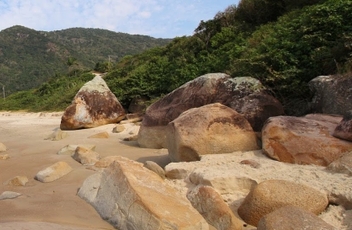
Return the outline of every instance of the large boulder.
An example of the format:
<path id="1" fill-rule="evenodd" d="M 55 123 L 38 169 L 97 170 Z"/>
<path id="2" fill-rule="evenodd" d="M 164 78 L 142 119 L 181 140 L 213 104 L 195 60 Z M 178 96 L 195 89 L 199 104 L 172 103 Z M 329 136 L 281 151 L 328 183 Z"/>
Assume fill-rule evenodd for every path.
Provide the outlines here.
<path id="1" fill-rule="evenodd" d="M 142 122 L 138 138 L 138 142 L 141 147 L 154 148 L 166 148 L 166 138 L 165 129 L 168 123 L 177 118 L 180 114 L 189 109 L 194 108 L 213 103 L 220 103 L 229 107 L 244 115 L 251 125 L 254 131 L 260 131 L 266 119 L 272 116 L 282 115 L 284 113 L 283 108 L 280 102 L 269 94 L 260 82 L 254 78 L 248 77 L 231 78 L 230 76 L 222 73 L 213 73 L 204 75 L 188 82 L 162 98 L 147 108 L 145 115 Z"/>
<path id="2" fill-rule="evenodd" d="M 260 149 L 259 148 L 256 135 L 246 118 L 232 109 L 219 103 L 214 103 L 187 110 L 174 120 L 167 125 L 167 143 L 170 159 L 173 161 L 192 161 L 199 160 L 202 155 L 211 154 L 229 153 L 236 151 L 247 151 Z"/>
<path id="3" fill-rule="evenodd" d="M 264 216 L 278 209 L 288 205 L 294 205 L 317 215 L 324 211 L 328 204 L 328 196 L 315 189 L 302 184 L 281 180 L 268 180 L 258 184 L 248 195 L 238 209 L 238 213 L 245 222 L 254 226 L 257 226 L 260 219 Z"/>
<path id="4" fill-rule="evenodd" d="M 118 229 L 144 229 L 148 230 L 161 229 L 182 229 L 186 230 L 201 229 L 208 229 L 209 226 L 204 219 L 192 206 L 185 196 L 184 196 L 155 173 L 146 168 L 142 164 L 123 157 L 116 157 L 114 161 L 104 170 L 87 178 L 79 190 L 78 195 L 95 207 L 99 214 Z"/>
<path id="5" fill-rule="evenodd" d="M 352 143 L 352 110 L 348 111 L 348 113 L 347 111 L 342 120 L 335 129 L 333 133 L 333 136 L 344 140 L 351 141 Z"/>
<path id="6" fill-rule="evenodd" d="M 294 229 L 315 230 L 319 229 L 324 230 L 335 230 L 337 229 L 328 224 L 317 216 L 310 212 L 298 207 L 289 205 L 278 209 L 268 214 L 261 218 L 257 226 L 257 230 L 281 230 Z"/>
<path id="7" fill-rule="evenodd" d="M 352 110 L 352 87 L 351 89 L 352 81 L 352 75 L 332 75 L 328 76 L 320 76 L 315 78 L 309 82 L 309 86 L 314 95 L 311 104 L 312 113 L 336 114 L 345 115 L 347 111 Z"/>
<path id="8" fill-rule="evenodd" d="M 110 90 L 106 83 L 101 76 L 97 75 L 94 79 L 86 83 L 78 92 L 74 98 L 72 104 L 67 108 L 62 116 L 60 128 L 63 130 L 71 130 L 83 128 L 90 128 L 112 123 L 116 123 L 120 121 L 125 118 L 125 113 L 124 109 L 114 94 Z"/>
<path id="9" fill-rule="evenodd" d="M 342 118 L 339 116 L 334 116 L 319 114 L 312 114 L 302 117 L 280 116 L 269 118 L 263 129 L 262 136 L 262 147 L 265 154 L 271 158 L 275 159 L 282 162 L 301 164 L 314 164 L 324 166 L 326 166 L 341 156 L 346 152 L 352 150 L 352 143 L 347 141 L 341 140 L 332 136 L 333 131 Z"/>

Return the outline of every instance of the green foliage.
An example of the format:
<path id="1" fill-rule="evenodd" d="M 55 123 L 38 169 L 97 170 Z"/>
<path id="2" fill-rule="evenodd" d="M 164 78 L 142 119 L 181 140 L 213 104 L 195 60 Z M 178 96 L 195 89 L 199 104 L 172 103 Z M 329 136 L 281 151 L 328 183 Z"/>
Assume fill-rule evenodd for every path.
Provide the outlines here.
<path id="1" fill-rule="evenodd" d="M 282 17 L 275 23 L 270 23 L 262 26 L 252 34 L 248 41 L 248 45 L 245 53 L 239 59 L 234 61 L 232 75 L 250 75 L 256 77 L 273 90 L 284 105 L 288 104 L 292 107 L 291 101 L 296 101 L 309 99 L 309 91 L 307 82 L 319 75 L 324 75 L 336 73 L 343 68 L 338 69 L 338 65 L 344 65 L 351 57 L 351 43 L 352 27 L 348 26 L 352 18 L 352 1 L 331 1 L 291 12 Z"/>
<path id="2" fill-rule="evenodd" d="M 10 95 L 4 100 L 0 100 L 0 110 L 16 110 L 39 111 L 60 111 L 64 110 L 67 106 L 71 104 L 72 100 L 78 91 L 86 82 L 91 80 L 95 76 L 89 72 L 85 71 L 81 71 L 71 76 L 58 76 L 41 85 L 39 88 L 26 91 L 20 91 Z"/>
<path id="3" fill-rule="evenodd" d="M 10 94 L 22 90 L 31 89 L 39 86 L 50 78 L 56 74 L 61 74 L 69 72 L 75 73 L 79 70 L 89 69 L 93 69 L 97 62 L 115 62 L 125 55 L 129 55 L 136 54 L 153 47 L 167 45 L 171 39 L 156 39 L 151 37 L 138 35 L 132 35 L 99 29 L 92 29 L 74 28 L 65 30 L 49 32 L 37 31 L 21 26 L 15 26 L 4 30 L 0 31 L 0 82 L 6 86 L 7 93 Z"/>
<path id="4" fill-rule="evenodd" d="M 98 38 L 100 48 L 106 57 L 94 62 L 96 71 L 106 72 L 105 81 L 126 109 L 133 98 L 143 96 L 153 101 L 200 75 L 213 72 L 220 72 L 229 73 L 232 77 L 251 76 L 257 78 L 282 102 L 288 114 L 300 115 L 308 111 L 308 103 L 310 95 L 307 83 L 318 75 L 341 73 L 352 70 L 352 28 L 350 24 L 352 17 L 352 0 L 317 0 L 309 1 L 299 0 L 295 1 L 285 0 L 242 0 L 238 6 L 231 5 L 222 12 L 217 13 L 214 18 L 208 21 L 201 21 L 193 36 L 175 38 L 165 46 L 155 47 L 138 54 L 120 56 L 115 61 L 109 49 L 116 45 L 103 46 L 108 43 L 106 39 Z M 0 108 L 29 108 L 37 110 L 59 110 L 65 108 L 70 102 L 82 84 L 91 78 L 90 74 L 81 71 L 83 64 L 77 50 L 84 50 L 91 46 L 91 41 L 82 38 L 90 31 L 73 29 L 61 34 L 57 31 L 48 37 L 56 37 L 66 47 L 76 47 L 76 51 L 65 57 L 64 61 L 65 67 L 71 69 L 69 76 L 55 77 L 38 88 L 29 92 L 21 92 L 6 98 L 6 102 L 0 102 Z M 109 37 L 107 31 L 99 30 L 93 36 Z M 0 64 L 4 71 L 13 71 L 17 70 Z M 77 61 L 79 68 L 72 68 Z M 92 49 L 97 54 L 101 51 Z"/>

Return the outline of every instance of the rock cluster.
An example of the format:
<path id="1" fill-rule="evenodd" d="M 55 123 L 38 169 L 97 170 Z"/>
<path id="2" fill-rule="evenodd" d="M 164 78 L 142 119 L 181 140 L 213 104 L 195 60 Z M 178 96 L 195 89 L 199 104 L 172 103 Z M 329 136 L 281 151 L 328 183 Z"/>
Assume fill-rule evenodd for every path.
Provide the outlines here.
<path id="1" fill-rule="evenodd" d="M 94 145 L 67 145 L 56 153 L 66 155 L 96 172 L 86 179 L 76 194 L 93 206 L 102 217 L 118 229 L 216 229 L 227 230 L 256 229 L 260 230 L 279 229 L 352 229 L 352 223 L 349 219 L 352 215 L 352 164 L 351 117 L 347 115 L 309 114 L 303 117 L 283 116 L 282 107 L 278 101 L 267 93 L 258 81 L 248 78 L 232 79 L 224 74 L 209 74 L 188 82 L 148 108 L 140 128 L 137 142 L 140 146 L 152 148 L 167 148 L 169 158 L 173 161 L 164 167 L 148 160 L 144 164 L 119 156 L 109 156 L 101 158 Z M 58 162 L 37 173 L 35 178 L 42 182 L 50 182 L 70 173 L 72 169 L 66 162 Z M 338 224 L 325 216 L 334 210 L 342 213 Z M 0 195 L 0 199 L 12 199 L 21 195 L 8 191 Z M 121 123 L 112 132 L 130 132 Z M 109 138 L 110 133 L 99 133 L 88 138 Z M 22 185 L 18 177 L 10 180 L 13 185 Z M 99 121 L 93 125 L 104 124 Z M 84 127 L 70 125 L 65 127 Z M 135 129 L 129 133 L 134 135 Z M 66 121 L 60 124 L 66 126 Z"/>
<path id="2" fill-rule="evenodd" d="M 232 78 L 228 75 L 220 73 L 214 73 L 201 76 L 185 84 L 162 98 L 147 108 L 146 112 L 144 116 L 138 138 L 138 142 L 141 147 L 154 148 L 163 148 L 167 147 L 165 130 L 168 123 L 176 119 L 182 113 L 192 108 L 195 108 L 209 104 L 220 103 L 236 111 L 244 116 L 248 121 L 255 132 L 260 131 L 266 119 L 272 116 L 282 115 L 284 113 L 283 108 L 280 102 L 268 93 L 264 86 L 257 79 L 246 77 L 236 78 Z"/>

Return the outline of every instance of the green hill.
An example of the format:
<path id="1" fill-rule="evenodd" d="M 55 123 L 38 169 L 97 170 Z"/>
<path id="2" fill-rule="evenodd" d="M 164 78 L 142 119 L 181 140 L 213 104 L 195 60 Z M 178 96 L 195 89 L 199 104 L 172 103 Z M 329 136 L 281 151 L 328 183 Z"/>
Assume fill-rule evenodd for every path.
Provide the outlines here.
<path id="1" fill-rule="evenodd" d="M 151 102 L 170 92 L 186 82 L 206 73 L 223 72 L 235 77 L 250 76 L 259 79 L 284 106 L 286 113 L 290 115 L 301 115 L 309 112 L 309 104 L 311 97 L 308 82 L 319 75 L 342 74 L 352 75 L 352 28 L 349 24 L 352 20 L 352 0 L 314 0 L 310 1 L 300 0 L 296 1 L 286 0 L 241 0 L 238 5 L 231 5 L 222 12 L 217 13 L 212 20 L 201 21 L 195 30 L 193 36 L 175 38 L 164 46 L 160 46 L 149 49 L 134 55 L 118 56 L 118 60 L 113 60 L 104 79 L 126 109 L 132 99 L 138 97 L 148 98 Z M 35 89 L 14 94 L 4 100 L 0 100 L 0 109 L 23 109 L 35 111 L 48 110 L 62 110 L 68 105 L 82 84 L 92 78 L 92 74 L 77 67 L 79 71 L 55 77 Z M 43 38 L 38 35 L 38 39 L 53 39 L 49 36 L 59 36 L 62 41 L 57 43 L 57 54 L 53 58 L 63 58 L 63 68 L 68 68 L 65 60 L 69 57 L 70 68 L 75 68 L 75 56 L 65 55 L 71 44 L 77 52 L 90 44 L 88 40 L 79 40 L 79 35 L 73 37 L 52 34 Z M 110 53 L 107 49 L 107 55 L 103 55 L 101 60 L 105 60 Z M 77 57 L 78 65 L 85 64 Z M 26 36 L 16 34 L 19 40 Z M 105 49 L 103 45 L 98 49 Z M 112 48 L 113 44 L 106 46 Z M 18 69 L 6 69 L 13 71 Z M 55 65 L 50 68 L 59 67 Z M 33 49 L 37 48 L 28 46 Z"/>
<path id="2" fill-rule="evenodd" d="M 131 55 L 136 54 L 153 47 L 167 45 L 171 39 L 158 39 L 147 36 L 124 34 L 101 29 L 94 29 L 74 28 L 63 30 L 50 32 L 38 31 L 21 26 L 14 26 L 0 31 L 0 83 L 4 85 L 7 95 L 22 90 L 30 89 L 39 86 L 44 82 L 56 75 L 62 74 L 75 69 L 93 69 L 97 63 L 101 62 L 116 61 L 126 55 Z"/>

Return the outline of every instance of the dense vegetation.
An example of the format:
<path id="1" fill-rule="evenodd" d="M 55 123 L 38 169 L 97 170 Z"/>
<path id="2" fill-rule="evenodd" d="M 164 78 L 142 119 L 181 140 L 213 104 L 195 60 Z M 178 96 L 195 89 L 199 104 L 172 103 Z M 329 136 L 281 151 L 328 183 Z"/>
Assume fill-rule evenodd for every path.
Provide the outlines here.
<path id="1" fill-rule="evenodd" d="M 166 45 L 171 39 L 156 39 L 151 37 L 138 35 L 132 35 L 99 29 L 94 29 L 74 28 L 63 30 L 50 32 L 38 31 L 21 26 L 14 26 L 0 32 L 0 83 L 5 86 L 6 94 L 8 95 L 21 90 L 31 89 L 39 86 L 44 82 L 51 78 L 69 71 L 74 71 L 78 69 L 93 69 L 97 63 L 111 61 L 115 62 L 125 55 L 137 54 L 152 47 Z"/>
<path id="2" fill-rule="evenodd" d="M 295 1 L 285 0 L 241 0 L 237 6 L 232 5 L 208 21 L 201 21 L 193 36 L 175 38 L 166 46 L 153 48 L 139 54 L 126 56 L 111 66 L 101 62 L 95 67 L 100 70 L 109 70 L 105 78 L 110 88 L 126 108 L 132 98 L 140 96 L 145 96 L 153 100 L 171 91 L 184 83 L 201 75 L 212 72 L 221 72 L 228 73 L 233 77 L 250 76 L 260 79 L 284 105 L 288 114 L 301 114 L 307 112 L 309 108 L 310 93 L 307 84 L 310 80 L 320 75 L 352 72 L 352 28 L 350 24 L 352 17 L 352 0 L 314 0 L 310 1 L 300 0 Z M 29 93 L 24 91 L 22 97 L 33 97 L 40 107 L 29 106 L 21 102 L 21 108 L 42 110 L 43 109 L 57 110 L 65 107 L 72 97 L 51 103 L 49 98 L 54 97 L 52 92 L 48 94 L 41 94 L 45 85 Z M 59 87 L 52 85 L 59 84 L 69 86 L 72 81 L 78 91 L 88 73 L 69 77 L 65 76 L 46 83 L 46 87 L 53 89 L 57 95 L 63 97 L 64 91 L 57 93 Z M 0 105 L 7 109 L 11 103 L 18 104 L 18 100 L 14 101 L 9 97 Z"/>

